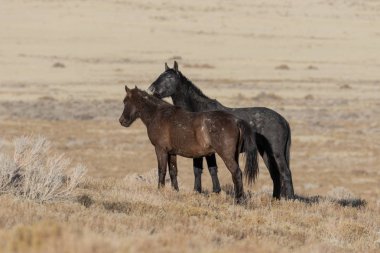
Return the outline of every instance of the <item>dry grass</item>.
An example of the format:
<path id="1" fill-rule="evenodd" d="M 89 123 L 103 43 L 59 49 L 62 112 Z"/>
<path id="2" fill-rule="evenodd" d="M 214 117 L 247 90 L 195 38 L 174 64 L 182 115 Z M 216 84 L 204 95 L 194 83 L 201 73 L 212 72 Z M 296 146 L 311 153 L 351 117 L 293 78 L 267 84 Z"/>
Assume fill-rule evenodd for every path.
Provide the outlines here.
<path id="1" fill-rule="evenodd" d="M 189 252 L 227 252 L 231 251 L 290 252 L 320 251 L 335 252 L 345 252 L 349 251 L 364 252 L 379 250 L 378 236 L 379 223 L 378 216 L 379 206 L 372 203 L 349 207 L 340 204 L 336 199 L 348 202 L 355 198 L 346 189 L 338 188 L 331 192 L 328 198 L 305 197 L 295 201 L 273 201 L 268 191 L 250 192 L 250 197 L 245 205 L 235 205 L 232 196 L 224 191 L 220 194 L 197 194 L 185 189 L 178 193 L 170 189 L 156 190 L 156 171 L 152 171 L 141 175 L 134 174 L 123 179 L 96 180 L 91 178 L 80 184 L 75 200 L 57 201 L 41 204 L 17 198 L 7 194 L 0 196 L 2 207 L 0 211 L 0 252 Z M 232 186 L 224 186 L 225 190 Z"/>

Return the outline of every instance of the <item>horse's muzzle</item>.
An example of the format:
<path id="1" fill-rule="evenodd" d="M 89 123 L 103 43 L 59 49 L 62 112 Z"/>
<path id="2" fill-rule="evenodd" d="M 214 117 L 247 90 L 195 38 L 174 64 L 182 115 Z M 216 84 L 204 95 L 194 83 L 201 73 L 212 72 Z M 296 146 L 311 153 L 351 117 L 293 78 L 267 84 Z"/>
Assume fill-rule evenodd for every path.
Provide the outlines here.
<path id="1" fill-rule="evenodd" d="M 126 126 L 126 119 L 125 121 L 124 117 L 120 117 L 119 120 L 119 121 L 122 126 Z"/>
<path id="2" fill-rule="evenodd" d="M 125 119 L 124 117 L 119 119 L 120 124 L 124 127 L 129 127 L 133 122 L 133 120 L 129 118 L 130 119 Z"/>
<path id="3" fill-rule="evenodd" d="M 151 85 L 147 90 L 146 92 L 150 95 L 154 95 L 154 92 L 155 88 Z"/>

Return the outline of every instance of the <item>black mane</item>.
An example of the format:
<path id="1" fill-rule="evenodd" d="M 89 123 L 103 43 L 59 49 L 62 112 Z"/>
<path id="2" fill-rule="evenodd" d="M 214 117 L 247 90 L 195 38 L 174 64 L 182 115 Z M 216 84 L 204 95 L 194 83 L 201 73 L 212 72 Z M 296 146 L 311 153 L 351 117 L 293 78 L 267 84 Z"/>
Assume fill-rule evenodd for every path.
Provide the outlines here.
<path id="1" fill-rule="evenodd" d="M 180 85 L 181 92 L 180 93 L 182 97 L 178 97 L 172 96 L 173 102 L 174 104 L 185 108 L 186 110 L 193 111 L 206 110 L 204 111 L 219 110 L 228 110 L 228 108 L 224 106 L 215 99 L 212 99 L 207 96 L 195 85 L 187 78 L 180 72 L 178 71 L 182 85 Z"/>
<path id="2" fill-rule="evenodd" d="M 182 83 L 186 83 L 188 86 L 188 92 L 192 95 L 194 95 L 190 93 L 195 93 L 197 95 L 205 98 L 210 99 L 209 97 L 205 95 L 202 91 L 185 76 L 179 71 L 177 72 L 179 73 Z"/>

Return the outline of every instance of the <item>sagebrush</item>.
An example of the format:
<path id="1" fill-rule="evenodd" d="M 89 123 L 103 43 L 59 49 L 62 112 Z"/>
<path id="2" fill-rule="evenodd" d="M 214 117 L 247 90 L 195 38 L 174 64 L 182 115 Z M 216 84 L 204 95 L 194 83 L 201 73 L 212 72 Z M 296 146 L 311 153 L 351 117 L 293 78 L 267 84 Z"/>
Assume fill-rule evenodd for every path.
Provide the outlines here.
<path id="1" fill-rule="evenodd" d="M 28 199 L 40 201 L 49 201 L 55 199 L 60 199 L 70 197 L 73 191 L 78 185 L 84 177 L 86 169 L 83 165 L 78 165 L 70 168 L 70 160 L 66 158 L 63 154 L 55 154 L 50 151 L 51 144 L 45 137 L 34 137 L 24 136 L 17 138 L 13 141 L 14 145 L 14 151 L 13 158 L 5 154 L 0 154 L 0 188 L 1 192 L 10 193 Z"/>

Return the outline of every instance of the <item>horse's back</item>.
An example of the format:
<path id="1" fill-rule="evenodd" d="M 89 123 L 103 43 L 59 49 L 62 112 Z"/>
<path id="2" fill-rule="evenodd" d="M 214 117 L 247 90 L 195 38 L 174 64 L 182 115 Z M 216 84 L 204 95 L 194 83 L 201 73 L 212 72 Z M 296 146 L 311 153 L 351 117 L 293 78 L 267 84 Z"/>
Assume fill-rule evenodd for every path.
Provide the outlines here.
<path id="1" fill-rule="evenodd" d="M 284 131 L 288 131 L 289 125 L 285 118 L 274 110 L 264 107 L 248 107 L 246 108 L 229 108 L 228 112 L 229 112 L 238 118 L 243 120 L 250 124 L 252 128 L 256 131 L 260 132 L 275 131 L 280 131 L 281 128 Z"/>

